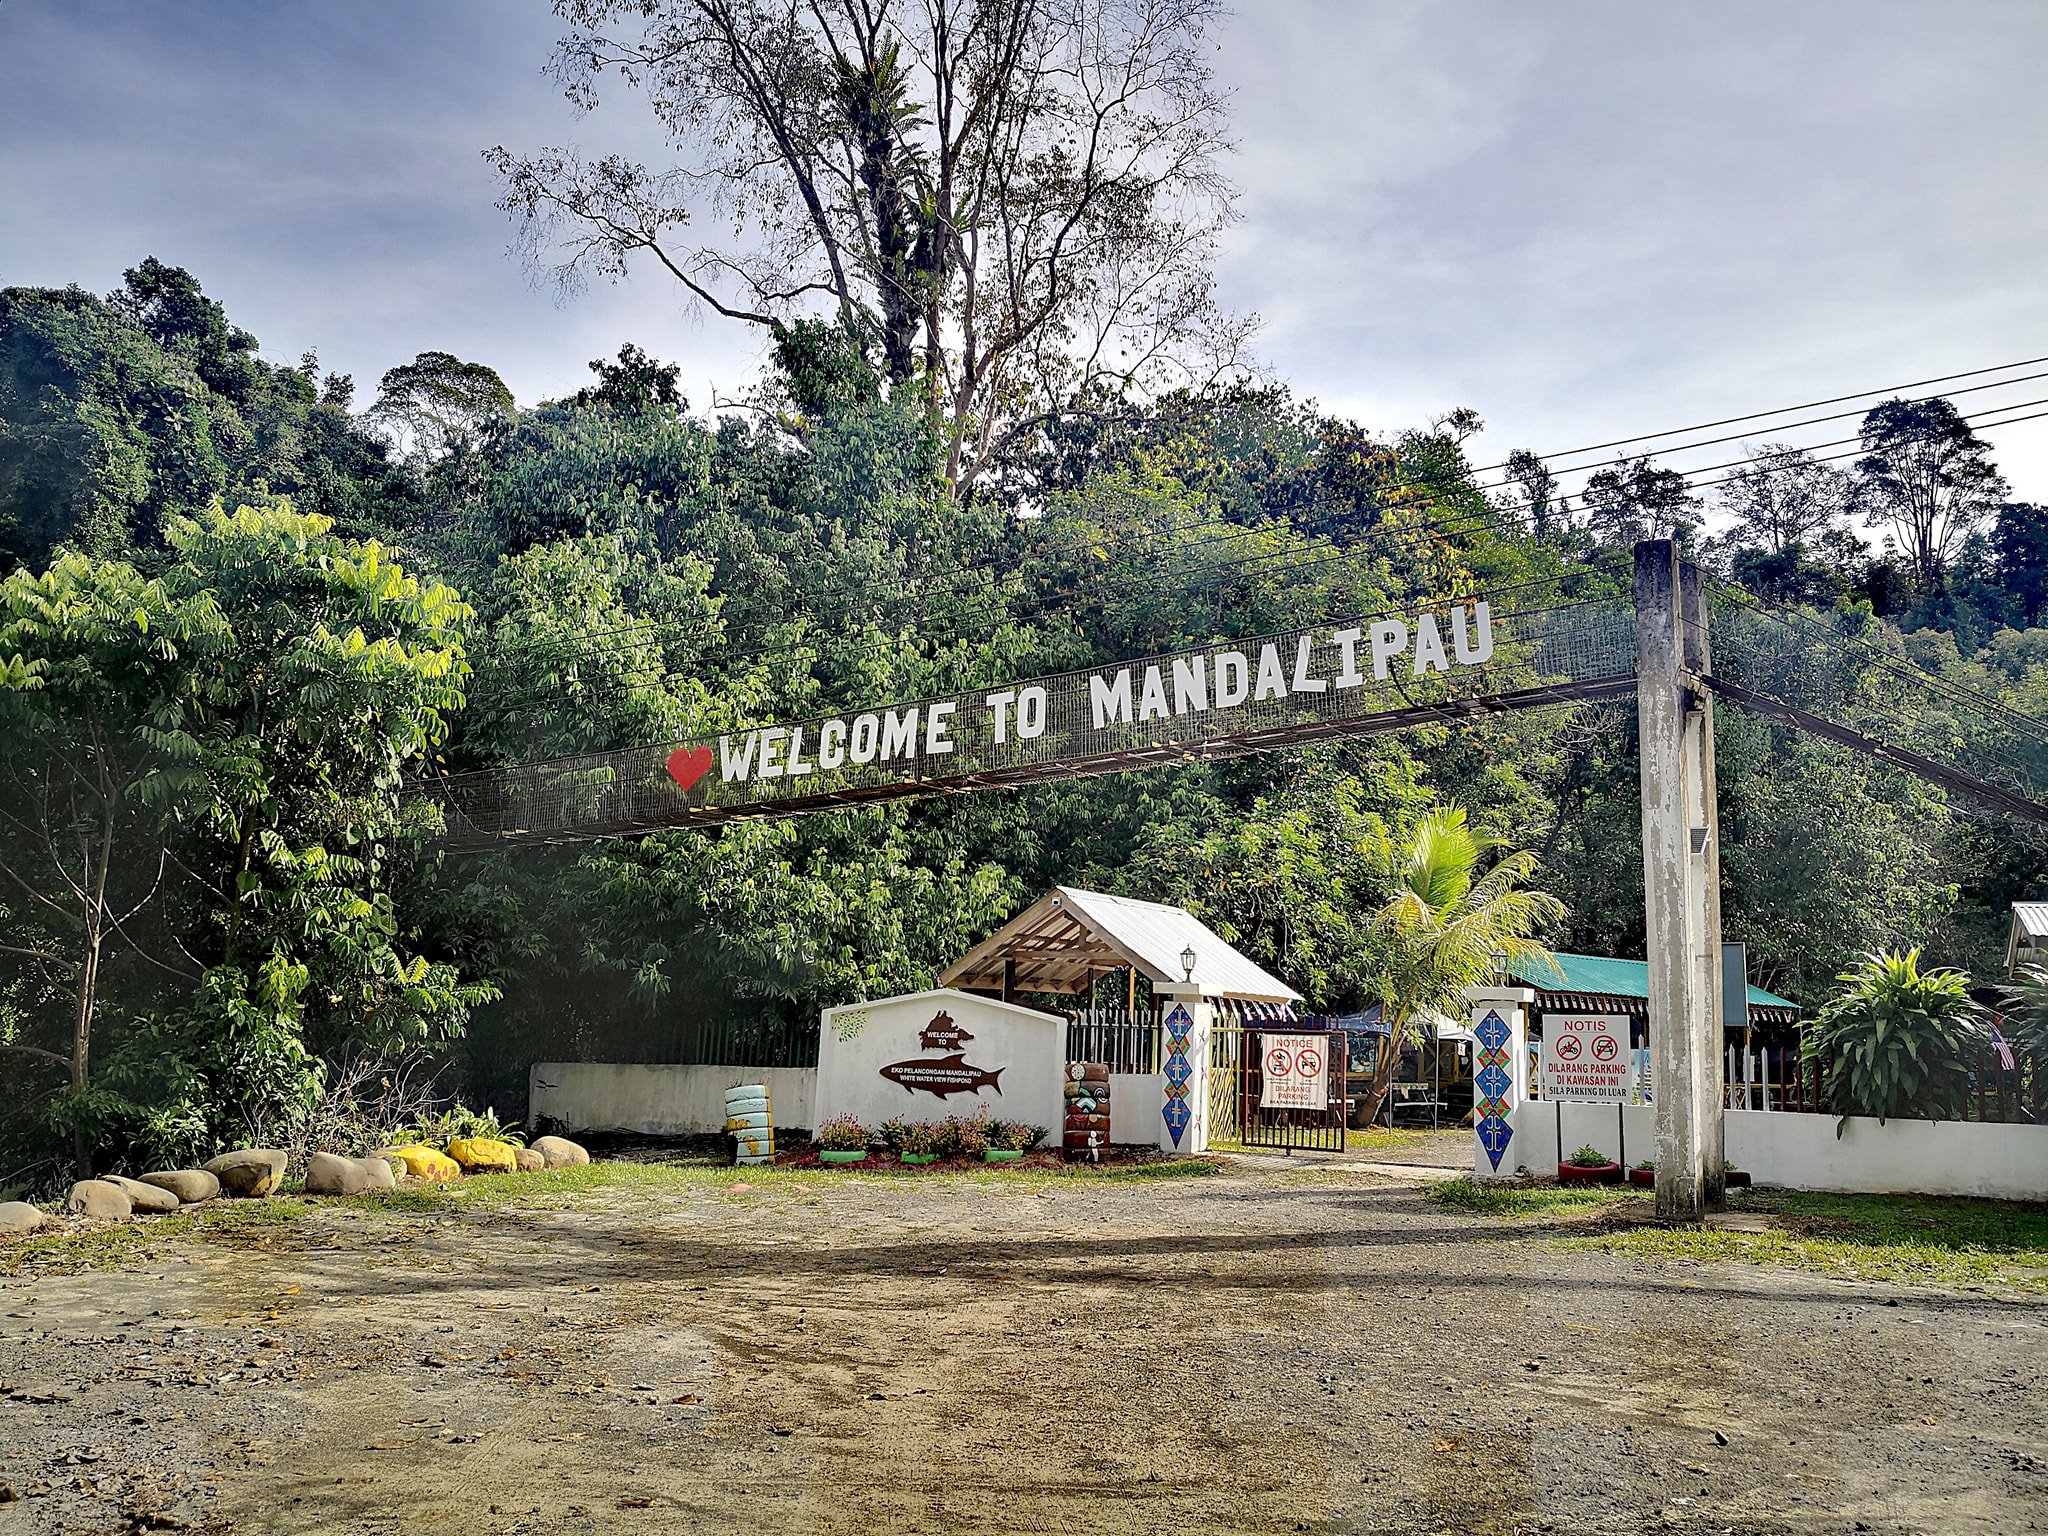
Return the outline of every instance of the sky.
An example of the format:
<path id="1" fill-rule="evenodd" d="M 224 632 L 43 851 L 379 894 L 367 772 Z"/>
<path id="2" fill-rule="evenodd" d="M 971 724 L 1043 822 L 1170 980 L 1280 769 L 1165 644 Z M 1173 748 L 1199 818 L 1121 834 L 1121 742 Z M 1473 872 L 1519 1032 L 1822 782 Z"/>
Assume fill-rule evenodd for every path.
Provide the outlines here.
<path id="1" fill-rule="evenodd" d="M 2037 0 L 1724 0 L 1714 5 L 1645 5 L 1633 0 L 1243 0 L 1216 42 L 1216 72 L 1231 92 L 1241 213 L 1217 265 L 1223 304 L 1263 318 L 1257 353 L 1268 374 L 1328 408 L 1390 432 L 1468 405 L 1488 424 L 1470 451 L 1483 464 L 1521 446 L 1544 452 L 2048 355 L 2048 91 L 2048 7 Z M 383 370 L 431 347 L 492 364 L 525 404 L 575 388 L 627 339 L 681 365 L 685 391 L 699 409 L 744 390 L 761 359 L 755 332 L 685 311 L 673 280 L 651 272 L 565 300 L 521 269 L 483 149 L 569 143 L 659 160 L 663 147 L 642 105 L 626 94 L 579 118 L 543 71 L 560 25 L 541 0 L 0 0 L 0 284 L 79 284 L 104 292 L 146 254 L 189 269 L 278 360 L 316 349 L 325 368 L 354 374 L 366 402 Z M 2048 418 L 1986 433 L 2018 496 L 2048 501 Z M 2044 401 L 2046 378 L 1957 398 L 1970 411 Z M 1725 445 L 1667 460 L 1681 469 L 1735 457 Z M 1815 443 L 1854 422 L 1780 435 Z"/>

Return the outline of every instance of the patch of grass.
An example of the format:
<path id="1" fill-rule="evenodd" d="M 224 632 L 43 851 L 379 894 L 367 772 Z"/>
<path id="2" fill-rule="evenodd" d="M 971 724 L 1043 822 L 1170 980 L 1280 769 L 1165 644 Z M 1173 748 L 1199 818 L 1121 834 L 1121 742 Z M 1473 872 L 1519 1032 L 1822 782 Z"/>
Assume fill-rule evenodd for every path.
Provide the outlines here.
<path id="1" fill-rule="evenodd" d="M 1440 1140 L 1445 1132 L 1456 1128 L 1447 1126 L 1441 1131 L 1419 1128 L 1396 1128 L 1380 1127 L 1346 1131 L 1346 1150 L 1356 1152 L 1396 1152 L 1432 1146 Z"/>
<path id="2" fill-rule="evenodd" d="M 1407 1127 L 1395 1128 L 1380 1127 L 1346 1130 L 1345 1150 L 1352 1153 L 1399 1154 L 1440 1144 L 1443 1136 L 1456 1128 L 1448 1126 L 1439 1131 Z M 1213 1139 L 1210 1150 L 1235 1154 L 1284 1156 L 1282 1148 L 1259 1145 L 1249 1145 L 1235 1139 Z"/>
<path id="3" fill-rule="evenodd" d="M 933 1182 L 997 1188 L 1036 1188 L 1075 1182 L 1123 1182 L 1210 1175 L 1220 1171 L 1217 1163 L 1197 1157 L 1138 1163 L 971 1165 L 951 1168 L 907 1167 L 885 1161 L 836 1167 L 804 1166 L 737 1167 L 724 1162 L 602 1162 L 535 1173 L 467 1176 L 455 1183 L 325 1203 L 370 1211 L 533 1208 L 572 1202 L 582 1197 L 613 1194 L 654 1196 L 683 1191 L 742 1196 L 764 1193 L 816 1194 L 836 1185 L 875 1180 Z"/>
<path id="4" fill-rule="evenodd" d="M 1646 1203 L 1647 1198 L 1626 1185 L 1562 1185 L 1483 1181 L 1466 1176 L 1439 1181 L 1428 1188 L 1427 1198 L 1446 1208 L 1470 1214 L 1515 1218 L 1576 1214 Z"/>
<path id="5" fill-rule="evenodd" d="M 1641 1227 L 1562 1241 L 1567 1245 L 1652 1258 L 1736 1261 L 1790 1267 L 1839 1277 L 1949 1286 L 1977 1286 L 2048 1295 L 2048 1204 L 1899 1196 L 1861 1196 L 1770 1193 L 1749 1197 L 1742 1208 L 1771 1214 L 1772 1228 L 1759 1232 L 1726 1229 Z"/>
<path id="6" fill-rule="evenodd" d="M 785 1166 L 746 1168 L 711 1162 L 670 1163 L 607 1161 L 531 1173 L 472 1175 L 452 1183 L 350 1197 L 277 1196 L 267 1200 L 219 1201 L 180 1212 L 112 1225 L 73 1228 L 0 1245 L 0 1275 L 76 1273 L 145 1261 L 163 1244 L 176 1238 L 239 1244 L 261 1236 L 261 1229 L 292 1224 L 317 1211 L 374 1217 L 546 1208 L 615 1196 L 652 1201 L 665 1194 L 690 1192 L 738 1201 L 777 1193 L 813 1197 L 837 1183 L 877 1179 L 908 1179 L 981 1189 L 1022 1191 L 1082 1183 L 1118 1183 L 1214 1175 L 1220 1165 L 1201 1158 L 1111 1164 L 972 1165 L 946 1170 L 913 1169 L 891 1164 L 864 1166 L 857 1171 Z"/>
<path id="7" fill-rule="evenodd" d="M 173 1213 L 142 1217 L 115 1225 L 72 1228 L 35 1235 L 0 1247 L 0 1274 L 66 1274 L 111 1268 L 151 1258 L 161 1243 L 181 1237 L 234 1243 L 264 1228 L 292 1224 L 315 1208 L 306 1201 L 289 1196 L 264 1200 L 223 1200 Z"/>

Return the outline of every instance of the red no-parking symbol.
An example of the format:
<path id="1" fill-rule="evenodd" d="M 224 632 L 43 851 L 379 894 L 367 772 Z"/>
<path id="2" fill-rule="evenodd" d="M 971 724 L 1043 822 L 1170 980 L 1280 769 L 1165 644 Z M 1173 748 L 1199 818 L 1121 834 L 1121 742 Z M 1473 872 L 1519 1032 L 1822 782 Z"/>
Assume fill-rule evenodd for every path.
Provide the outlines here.
<path id="1" fill-rule="evenodd" d="M 1295 1072 L 1305 1078 L 1321 1076 L 1324 1064 L 1320 1052 L 1312 1047 L 1299 1050 L 1295 1060 Z"/>
<path id="2" fill-rule="evenodd" d="M 1581 1042 L 1576 1035 L 1565 1035 L 1556 1042 L 1555 1053 L 1561 1059 L 1568 1061 L 1576 1060 L 1580 1054 Z"/>
<path id="3" fill-rule="evenodd" d="M 1294 1072 L 1294 1060 L 1288 1051 L 1281 1047 L 1274 1047 L 1267 1052 L 1265 1068 L 1267 1075 L 1275 1077 L 1288 1077 Z"/>
<path id="4" fill-rule="evenodd" d="M 1601 1061 L 1612 1061 L 1617 1056 L 1619 1047 L 1616 1038 L 1611 1035 L 1601 1035 L 1595 1039 L 1593 1046 L 1593 1055 Z"/>

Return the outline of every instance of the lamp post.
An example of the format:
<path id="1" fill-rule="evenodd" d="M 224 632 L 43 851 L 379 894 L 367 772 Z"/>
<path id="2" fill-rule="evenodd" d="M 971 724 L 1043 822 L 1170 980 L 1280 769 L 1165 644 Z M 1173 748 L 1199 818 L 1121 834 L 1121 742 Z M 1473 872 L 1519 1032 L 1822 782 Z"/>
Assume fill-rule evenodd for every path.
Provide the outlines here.
<path id="1" fill-rule="evenodd" d="M 1494 978 L 1496 985 L 1504 987 L 1510 984 L 1512 978 L 1509 971 L 1510 957 L 1504 948 L 1495 950 L 1491 956 L 1494 972 Z"/>
<path id="2" fill-rule="evenodd" d="M 1198 958 L 1196 953 L 1190 945 L 1182 950 L 1179 957 L 1184 973 L 1184 981 L 1192 983 L 1192 973 Z"/>

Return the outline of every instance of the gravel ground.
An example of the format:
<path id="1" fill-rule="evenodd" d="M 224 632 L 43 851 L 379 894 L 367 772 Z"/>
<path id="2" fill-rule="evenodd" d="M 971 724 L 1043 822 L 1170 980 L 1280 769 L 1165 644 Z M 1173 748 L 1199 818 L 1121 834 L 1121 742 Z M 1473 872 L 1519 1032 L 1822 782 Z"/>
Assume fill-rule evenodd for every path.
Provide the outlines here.
<path id="1" fill-rule="evenodd" d="M 1422 1177 L 1241 1158 L 1218 1177 L 1081 1183 L 815 1175 L 753 1188 L 723 1177 L 654 1195 L 592 1194 L 553 1208 L 404 1215 L 327 1210 L 294 1224 L 174 1243 L 128 1269 L 0 1281 L 0 1532 L 545 1532 L 2016 1532 L 2048 1530 L 2048 1306 L 1734 1266 L 1643 1262 L 1551 1244 L 1556 1230 L 1446 1213 L 1421 1198 Z"/>

